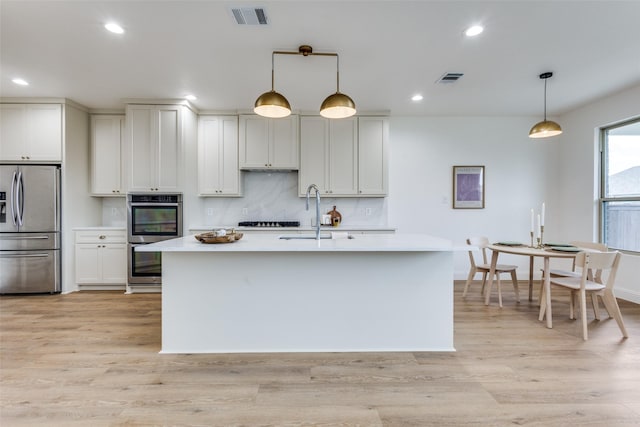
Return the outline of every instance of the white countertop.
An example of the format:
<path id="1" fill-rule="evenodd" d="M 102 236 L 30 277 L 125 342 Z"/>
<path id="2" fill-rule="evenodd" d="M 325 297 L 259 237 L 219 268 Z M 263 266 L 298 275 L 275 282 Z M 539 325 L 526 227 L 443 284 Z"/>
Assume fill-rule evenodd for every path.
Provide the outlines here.
<path id="1" fill-rule="evenodd" d="M 238 231 L 253 231 L 257 232 L 262 231 L 268 231 L 270 232 L 279 231 L 284 233 L 289 232 L 314 232 L 315 228 L 310 226 L 288 227 L 251 227 L 229 226 L 205 226 L 190 226 L 189 230 L 193 232 L 200 231 L 209 231 L 222 228 L 228 229 L 233 228 Z M 339 227 L 327 226 L 322 225 L 321 230 L 324 232 L 336 231 L 341 232 L 364 232 L 368 231 L 381 232 L 396 232 L 396 227 L 380 226 L 369 226 L 347 225 L 341 224 Z"/>
<path id="2" fill-rule="evenodd" d="M 353 239 L 296 239 L 288 240 L 278 239 L 279 235 L 249 235 L 245 234 L 241 240 L 232 243 L 216 244 L 204 244 L 195 239 L 194 235 L 164 241 L 156 243 L 138 246 L 135 250 L 141 252 L 299 252 L 330 252 L 334 251 L 353 252 L 410 252 L 455 251 L 451 241 L 423 234 L 398 234 L 358 235 Z M 288 235 L 285 231 L 282 235 Z"/>

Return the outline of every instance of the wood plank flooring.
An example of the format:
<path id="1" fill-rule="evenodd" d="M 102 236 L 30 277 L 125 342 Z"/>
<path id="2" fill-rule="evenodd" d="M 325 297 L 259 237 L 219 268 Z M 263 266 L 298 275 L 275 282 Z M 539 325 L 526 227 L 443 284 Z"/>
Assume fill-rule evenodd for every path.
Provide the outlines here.
<path id="1" fill-rule="evenodd" d="M 619 302 L 631 338 L 623 340 L 614 319 L 595 321 L 589 312 L 589 341 L 582 342 L 579 322 L 568 320 L 568 299 L 554 295 L 554 330 L 547 329 L 537 318 L 538 306 L 525 300 L 517 305 L 508 291 L 504 291 L 504 307 L 484 306 L 476 286 L 464 300 L 460 283 L 455 285 L 455 353 L 344 353 L 184 355 L 160 355 L 161 302 L 159 294 L 125 295 L 119 292 L 87 292 L 50 296 L 0 296 L 0 426 L 127 426 L 178 425 L 224 426 L 531 426 L 640 426 L 640 305 Z"/>

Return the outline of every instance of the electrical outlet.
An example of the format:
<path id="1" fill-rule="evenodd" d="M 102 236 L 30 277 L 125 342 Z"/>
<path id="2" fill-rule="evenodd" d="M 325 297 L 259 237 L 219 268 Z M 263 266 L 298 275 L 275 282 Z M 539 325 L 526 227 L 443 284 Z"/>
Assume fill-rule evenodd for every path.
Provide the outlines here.
<path id="1" fill-rule="evenodd" d="M 242 215 L 248 215 L 248 208 L 244 207 L 246 208 L 242 208 Z"/>
<path id="2" fill-rule="evenodd" d="M 365 216 L 371 216 L 372 214 L 372 208 L 368 207 L 366 208 L 365 209 Z"/>
<path id="3" fill-rule="evenodd" d="M 206 209 L 207 216 L 213 216 L 213 208 L 207 208 L 207 211 Z"/>

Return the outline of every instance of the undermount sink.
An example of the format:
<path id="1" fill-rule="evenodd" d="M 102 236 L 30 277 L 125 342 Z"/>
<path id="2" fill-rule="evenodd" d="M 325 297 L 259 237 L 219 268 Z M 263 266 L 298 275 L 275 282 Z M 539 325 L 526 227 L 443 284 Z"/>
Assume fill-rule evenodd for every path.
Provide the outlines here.
<path id="1" fill-rule="evenodd" d="M 286 240 L 309 239 L 314 240 L 316 239 L 315 235 L 301 234 L 297 234 L 293 235 L 283 235 L 279 236 L 279 239 Z M 321 234 L 319 239 L 332 239 L 332 236 L 329 234 Z M 352 235 L 348 235 L 347 239 L 353 239 L 356 238 Z"/>
<path id="2" fill-rule="evenodd" d="M 309 235 L 297 234 L 295 235 L 283 235 L 279 236 L 279 239 L 285 240 L 302 239 L 310 239 L 315 240 L 317 236 L 313 235 Z M 326 235 L 321 234 L 319 239 L 331 239 L 331 235 Z"/>

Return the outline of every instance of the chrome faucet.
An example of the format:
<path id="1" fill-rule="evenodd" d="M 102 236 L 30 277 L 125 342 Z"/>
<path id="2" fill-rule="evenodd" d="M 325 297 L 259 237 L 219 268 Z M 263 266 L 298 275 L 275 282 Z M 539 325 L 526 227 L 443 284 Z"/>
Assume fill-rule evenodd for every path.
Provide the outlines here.
<path id="1" fill-rule="evenodd" d="M 316 222 L 315 226 L 316 230 L 315 235 L 316 240 L 320 240 L 320 224 L 321 220 L 320 211 L 320 192 L 318 188 L 315 184 L 310 184 L 306 191 L 306 210 L 309 211 L 309 202 L 311 190 L 315 188 L 316 202 Z"/>

